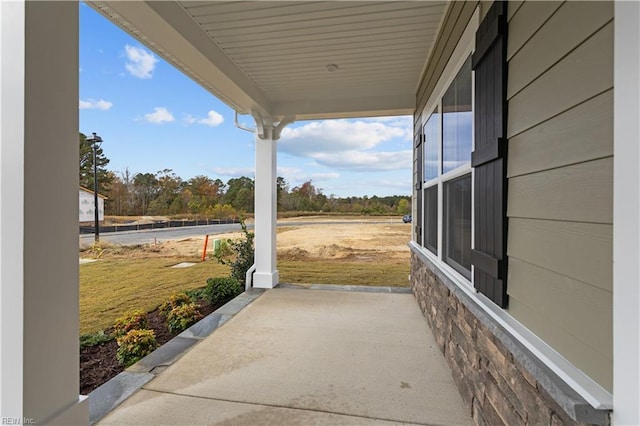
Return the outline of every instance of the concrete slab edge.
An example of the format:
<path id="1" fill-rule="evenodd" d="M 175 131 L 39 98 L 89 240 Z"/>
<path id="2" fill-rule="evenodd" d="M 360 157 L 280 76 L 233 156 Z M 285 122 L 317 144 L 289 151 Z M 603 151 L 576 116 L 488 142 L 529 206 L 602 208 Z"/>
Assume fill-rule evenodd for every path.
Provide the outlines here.
<path id="1" fill-rule="evenodd" d="M 337 291 L 357 292 L 378 293 L 411 294 L 412 292 L 410 287 L 373 286 L 346 285 L 328 284 L 297 284 L 281 283 L 275 288 L 306 289 L 314 290 Z"/>
<path id="2" fill-rule="evenodd" d="M 94 424 L 119 405 L 180 358 L 189 350 L 199 342 L 208 336 L 265 292 L 265 289 L 251 289 L 244 292 L 184 331 L 153 352 L 89 393 L 89 414 L 90 424 Z"/>
<path id="3" fill-rule="evenodd" d="M 88 395 L 89 403 L 89 418 L 90 424 L 94 424 L 129 397 L 144 385 L 155 377 L 152 373 L 137 373 L 124 371 L 97 388 Z"/>

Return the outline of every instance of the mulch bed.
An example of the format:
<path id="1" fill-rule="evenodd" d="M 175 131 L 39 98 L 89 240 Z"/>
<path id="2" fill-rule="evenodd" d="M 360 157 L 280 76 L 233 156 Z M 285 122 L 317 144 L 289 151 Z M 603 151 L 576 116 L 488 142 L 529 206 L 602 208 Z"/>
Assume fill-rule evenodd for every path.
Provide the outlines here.
<path id="1" fill-rule="evenodd" d="M 116 340 L 112 340 L 107 342 L 93 346 L 87 347 L 80 350 L 80 395 L 86 395 L 98 387 L 124 370 L 123 366 L 119 364 L 116 358 L 116 353 L 118 348 Z M 169 341 L 179 333 L 170 333 L 165 324 L 164 318 L 160 315 L 159 308 L 147 314 L 147 318 L 149 325 L 149 329 L 153 329 L 159 346 Z M 211 305 L 205 302 L 198 302 L 198 310 L 203 318 L 223 304 Z M 113 330 L 109 329 L 104 332 L 109 335 Z"/>

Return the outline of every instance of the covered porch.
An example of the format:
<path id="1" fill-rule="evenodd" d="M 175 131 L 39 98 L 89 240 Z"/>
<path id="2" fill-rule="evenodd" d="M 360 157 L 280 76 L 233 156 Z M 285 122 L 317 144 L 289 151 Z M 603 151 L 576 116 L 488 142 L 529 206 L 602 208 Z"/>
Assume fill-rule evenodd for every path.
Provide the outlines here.
<path id="1" fill-rule="evenodd" d="M 271 290 L 279 284 L 276 254 L 276 200 L 277 142 L 284 127 L 295 120 L 404 115 L 416 113 L 419 86 L 432 89 L 446 62 L 445 45 L 462 37 L 455 24 L 443 25 L 452 9 L 486 13 L 486 2 L 481 2 L 385 2 L 92 2 L 88 3 L 237 111 L 252 117 L 256 144 L 256 264 L 253 287 Z M 0 375 L 0 416 L 43 424 L 88 424 L 89 414 L 87 397 L 78 395 L 78 292 L 77 231 L 78 37 L 78 4 L 73 2 L 16 2 L 0 2 L 1 63 L 0 232 Z M 208 398 L 228 407 L 229 418 L 245 415 L 248 423 L 265 413 L 277 421 L 286 413 L 322 423 L 326 418 L 382 422 L 447 423 L 437 412 L 456 397 L 439 386 L 433 394 L 432 382 L 446 383 L 446 364 L 436 360 L 432 372 L 424 354 L 438 350 L 411 294 L 384 295 L 384 307 L 371 311 L 379 295 L 331 293 L 277 288 L 267 292 L 230 323 L 251 340 L 229 335 L 238 344 L 224 354 L 238 350 L 248 358 L 264 354 L 260 372 L 225 358 L 230 376 L 247 380 L 242 388 L 227 381 L 232 398 L 208 392 L 199 377 L 216 382 L 228 376 L 209 375 L 202 359 L 218 355 L 215 334 L 191 352 L 103 422 L 121 423 L 120 413 L 141 420 L 171 410 L 170 399 L 179 407 L 202 407 Z M 640 67 L 640 5 L 622 2 L 615 4 L 615 154 L 613 271 L 613 422 L 620 424 L 640 423 L 640 313 L 639 281 L 640 235 L 638 124 L 638 71 Z M 291 336 L 301 337 L 300 344 L 315 345 L 329 337 L 336 350 L 318 358 L 287 358 L 296 349 Z M 280 385 L 280 376 L 309 377 L 316 396 L 294 395 L 290 389 L 306 391 L 292 382 Z M 379 371 L 375 366 L 377 350 L 392 358 L 395 350 L 401 361 Z M 359 394 L 355 376 L 348 376 L 351 365 L 374 386 Z M 339 328 L 339 317 L 349 314 L 360 327 L 350 331 Z M 322 360 L 330 376 L 301 368 Z M 370 362 L 343 363 L 358 352 L 371 355 Z M 251 376 L 264 373 L 265 381 L 255 388 Z M 393 397 L 413 395 L 395 407 Z M 263 348 L 254 343 L 272 332 L 274 340 L 262 340 Z M 333 398 L 331 384 L 342 388 Z M 374 342 L 384 335 L 393 343 Z M 401 325 L 390 329 L 386 318 Z M 322 354 L 322 347 L 304 353 Z M 566 379 L 563 387 L 577 388 Z M 248 395 L 256 405 L 247 408 Z M 43 221 L 43 204 L 49 209 Z"/>
<path id="2" fill-rule="evenodd" d="M 307 286 L 283 285 L 267 292 L 254 289 L 218 311 L 224 315 L 231 315 L 235 305 L 246 305 L 222 326 L 191 348 L 178 360 L 160 361 L 156 367 L 151 360 L 143 360 L 115 379 L 119 386 L 106 386 L 90 393 L 91 416 L 94 421 L 111 408 L 105 401 L 117 401 L 140 386 L 139 390 L 99 421 L 99 425 L 184 424 L 455 424 L 472 424 L 472 419 L 462 400 L 425 320 L 408 289 L 384 287 Z"/>

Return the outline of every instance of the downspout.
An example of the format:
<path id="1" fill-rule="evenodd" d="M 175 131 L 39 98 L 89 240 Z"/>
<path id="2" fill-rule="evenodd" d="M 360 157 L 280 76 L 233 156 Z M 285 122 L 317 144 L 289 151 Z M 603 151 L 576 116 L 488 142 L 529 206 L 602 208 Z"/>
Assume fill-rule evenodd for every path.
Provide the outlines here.
<path id="1" fill-rule="evenodd" d="M 255 262 L 251 267 L 247 270 L 245 280 L 245 291 L 248 291 L 252 286 L 253 273 L 255 272 L 256 268 Z"/>

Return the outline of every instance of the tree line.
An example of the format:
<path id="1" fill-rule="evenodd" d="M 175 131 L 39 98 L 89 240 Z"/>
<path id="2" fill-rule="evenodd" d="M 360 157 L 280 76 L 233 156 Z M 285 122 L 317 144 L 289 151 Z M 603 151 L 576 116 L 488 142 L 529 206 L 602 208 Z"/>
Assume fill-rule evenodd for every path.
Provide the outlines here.
<path id="1" fill-rule="evenodd" d="M 120 216 L 164 215 L 193 215 L 220 218 L 236 217 L 242 213 L 254 213 L 254 195 L 255 183 L 253 179 L 246 177 L 233 178 L 225 182 L 205 176 L 197 176 L 185 181 L 170 169 L 166 169 L 153 173 L 132 173 L 128 169 L 120 173 L 107 170 L 108 160 L 100 148 L 96 151 L 97 156 L 99 192 L 107 197 L 104 214 Z M 323 194 L 321 189 L 315 186 L 311 180 L 291 188 L 283 177 L 277 177 L 277 199 L 279 212 L 331 212 L 355 214 L 408 214 L 410 210 L 410 198 L 406 196 L 368 197 L 348 197 L 342 198 Z M 80 133 L 80 185 L 93 190 L 93 152 L 84 135 Z"/>

